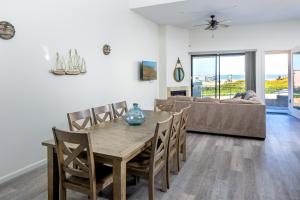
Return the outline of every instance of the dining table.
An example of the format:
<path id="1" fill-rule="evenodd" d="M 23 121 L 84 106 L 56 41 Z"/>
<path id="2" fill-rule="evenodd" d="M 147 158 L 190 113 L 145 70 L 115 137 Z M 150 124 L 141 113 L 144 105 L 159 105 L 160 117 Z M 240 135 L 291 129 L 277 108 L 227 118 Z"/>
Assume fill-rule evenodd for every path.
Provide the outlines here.
<path id="1" fill-rule="evenodd" d="M 111 165 L 113 169 L 113 200 L 126 200 L 126 168 L 127 162 L 151 145 L 151 140 L 154 135 L 157 122 L 167 120 L 171 115 L 171 113 L 162 111 L 158 112 L 144 110 L 145 121 L 142 125 L 136 126 L 129 126 L 123 118 L 113 119 L 113 120 L 92 126 L 83 130 L 85 132 L 89 132 L 91 140 L 92 148 L 95 157 L 95 161 Z M 54 139 L 43 141 L 41 144 L 47 148 L 47 164 L 48 186 L 48 200 L 59 200 L 59 173 L 58 162 Z"/>

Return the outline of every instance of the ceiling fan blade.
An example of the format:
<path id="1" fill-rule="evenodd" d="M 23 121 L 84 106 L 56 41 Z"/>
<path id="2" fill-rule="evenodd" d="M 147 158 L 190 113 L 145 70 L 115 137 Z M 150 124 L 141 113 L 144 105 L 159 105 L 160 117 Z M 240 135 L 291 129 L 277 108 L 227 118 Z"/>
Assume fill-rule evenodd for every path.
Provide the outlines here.
<path id="1" fill-rule="evenodd" d="M 224 24 L 219 24 L 220 27 L 228 28 L 229 26 L 230 25 Z"/>
<path id="2" fill-rule="evenodd" d="M 207 26 L 211 24 L 198 24 L 200 25 L 196 25 L 192 26 L 193 28 L 198 27 Z"/>
<path id="3" fill-rule="evenodd" d="M 219 21 L 219 23 L 232 23 L 232 21 L 230 20 L 223 20 Z"/>
<path id="4" fill-rule="evenodd" d="M 210 25 L 203 30 L 211 30 L 212 28 L 212 26 Z"/>

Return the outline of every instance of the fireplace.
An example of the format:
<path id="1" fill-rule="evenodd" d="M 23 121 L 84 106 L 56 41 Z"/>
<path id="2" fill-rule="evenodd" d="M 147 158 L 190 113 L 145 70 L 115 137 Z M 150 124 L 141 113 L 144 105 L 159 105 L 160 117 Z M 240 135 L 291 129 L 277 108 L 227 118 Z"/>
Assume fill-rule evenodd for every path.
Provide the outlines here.
<path id="1" fill-rule="evenodd" d="M 187 94 L 187 91 L 185 90 L 178 90 L 174 91 L 171 91 L 171 96 L 187 96 L 186 92 Z"/>
<path id="2" fill-rule="evenodd" d="M 177 87 L 168 87 L 167 90 L 167 95 L 168 97 L 173 96 L 191 96 L 191 91 L 190 87 L 186 86 L 181 86 Z"/>

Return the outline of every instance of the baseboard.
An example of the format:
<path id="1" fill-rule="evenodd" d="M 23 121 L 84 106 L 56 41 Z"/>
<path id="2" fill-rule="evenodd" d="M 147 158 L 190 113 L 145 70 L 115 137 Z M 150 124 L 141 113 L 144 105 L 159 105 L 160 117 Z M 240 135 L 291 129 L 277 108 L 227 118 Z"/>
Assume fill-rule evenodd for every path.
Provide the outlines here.
<path id="1" fill-rule="evenodd" d="M 13 179 L 24 174 L 33 170 L 45 164 L 46 164 L 46 159 L 44 159 L 42 160 L 37 162 L 29 165 L 23 168 L 17 170 L 4 176 L 0 177 L 0 185 Z"/>

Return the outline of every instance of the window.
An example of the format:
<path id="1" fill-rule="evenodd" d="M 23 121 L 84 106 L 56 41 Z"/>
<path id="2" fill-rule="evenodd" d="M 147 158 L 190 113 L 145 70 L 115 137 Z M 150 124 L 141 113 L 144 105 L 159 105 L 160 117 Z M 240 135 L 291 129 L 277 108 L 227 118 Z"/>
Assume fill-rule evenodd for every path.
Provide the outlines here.
<path id="1" fill-rule="evenodd" d="M 232 98 L 236 93 L 245 91 L 245 54 L 223 54 L 221 55 L 206 55 L 192 56 L 192 91 L 194 97 L 210 97 L 218 99 L 225 99 Z"/>

